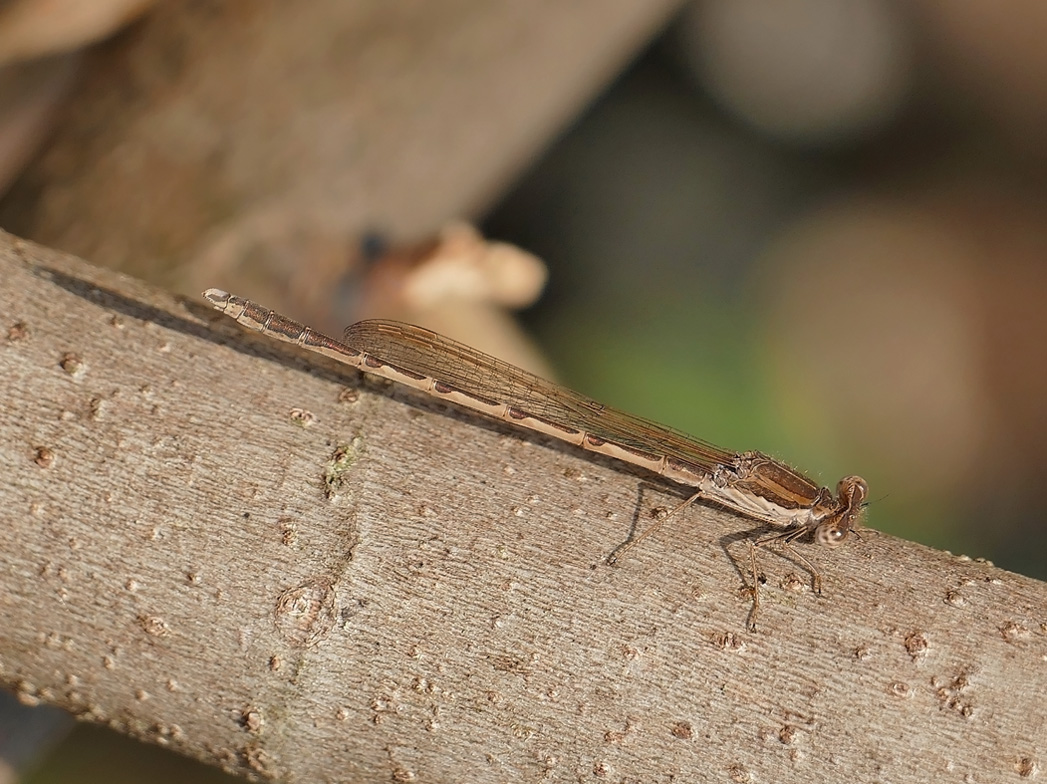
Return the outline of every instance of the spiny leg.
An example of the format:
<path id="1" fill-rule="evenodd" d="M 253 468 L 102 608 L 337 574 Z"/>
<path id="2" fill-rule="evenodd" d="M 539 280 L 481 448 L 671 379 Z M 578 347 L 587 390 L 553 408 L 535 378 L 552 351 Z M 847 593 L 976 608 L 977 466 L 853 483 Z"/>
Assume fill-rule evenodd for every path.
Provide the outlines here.
<path id="1" fill-rule="evenodd" d="M 701 496 L 700 492 L 694 494 L 674 507 L 663 517 L 657 520 L 638 536 L 630 541 L 626 542 L 619 550 L 608 557 L 607 562 L 610 565 L 614 565 L 631 549 L 663 526 L 666 521 L 696 501 Z"/>
<path id="2" fill-rule="evenodd" d="M 750 631 L 756 631 L 756 619 L 758 615 L 760 607 L 759 588 L 759 578 L 756 563 L 756 547 L 752 539 L 749 539 L 750 561 L 752 576 L 752 584 L 750 591 L 752 597 L 753 605 L 749 616 L 748 627 Z"/>
<path id="3" fill-rule="evenodd" d="M 812 562 L 790 545 L 799 535 L 786 538 L 782 540 L 782 548 L 783 552 L 787 551 L 790 555 L 800 561 L 810 573 L 812 578 L 812 590 L 819 595 L 822 593 L 822 583 L 820 574 Z"/>
<path id="4" fill-rule="evenodd" d="M 750 563 L 752 574 L 752 586 L 750 590 L 753 600 L 753 606 L 750 613 L 748 626 L 751 632 L 756 630 L 756 619 L 760 608 L 759 585 L 759 574 L 756 563 L 756 548 L 767 548 L 772 542 L 780 542 L 782 550 L 798 560 L 808 569 L 812 576 L 812 586 L 814 591 L 821 595 L 821 580 L 820 575 L 812 562 L 792 547 L 791 543 L 808 532 L 806 528 L 798 529 L 768 534 L 755 540 L 749 540 L 750 550 Z"/>

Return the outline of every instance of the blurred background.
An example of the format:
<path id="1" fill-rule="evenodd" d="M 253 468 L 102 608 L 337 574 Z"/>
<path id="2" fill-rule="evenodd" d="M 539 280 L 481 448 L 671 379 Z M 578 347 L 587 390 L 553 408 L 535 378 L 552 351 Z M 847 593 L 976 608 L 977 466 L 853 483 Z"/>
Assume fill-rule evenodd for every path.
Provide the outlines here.
<path id="1" fill-rule="evenodd" d="M 1047 470 L 1047 47 L 1047 6 L 1037 0 L 955 3 L 938 0 L 738 0 L 485 3 L 205 3 L 6 1 L 0 11 L 0 228 L 197 297 L 208 286 L 227 288 L 329 331 L 373 315 L 420 322 L 539 370 L 599 399 L 728 447 L 768 451 L 831 485 L 843 474 L 861 473 L 872 489 L 870 526 L 1036 577 L 1047 578 L 1047 538 L 1039 492 Z M 28 771 L 27 781 L 223 778 L 220 773 L 85 725 L 45 756 L 36 734 L 3 731 L 10 779 Z"/>

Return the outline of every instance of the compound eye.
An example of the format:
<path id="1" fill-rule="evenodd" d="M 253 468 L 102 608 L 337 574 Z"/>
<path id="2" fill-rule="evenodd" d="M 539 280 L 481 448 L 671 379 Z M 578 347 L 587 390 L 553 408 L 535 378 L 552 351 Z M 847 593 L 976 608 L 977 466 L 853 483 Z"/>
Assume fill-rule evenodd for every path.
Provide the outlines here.
<path id="1" fill-rule="evenodd" d="M 817 542 L 821 545 L 825 546 L 834 547 L 842 544 L 847 537 L 847 530 L 834 526 L 820 527 L 816 533 Z"/>

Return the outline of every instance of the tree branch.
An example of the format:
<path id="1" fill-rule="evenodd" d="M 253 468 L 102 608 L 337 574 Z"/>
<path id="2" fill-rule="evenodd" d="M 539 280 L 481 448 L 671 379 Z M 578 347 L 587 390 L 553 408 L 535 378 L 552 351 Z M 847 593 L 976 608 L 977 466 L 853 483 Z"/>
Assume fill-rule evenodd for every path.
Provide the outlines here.
<path id="1" fill-rule="evenodd" d="M 749 600 L 741 588 L 747 521 L 697 504 L 611 568 L 602 563 L 654 506 L 671 504 L 681 493 L 609 461 L 442 406 L 409 390 L 363 379 L 333 363 L 245 332 L 201 302 L 177 302 L 136 282 L 3 235 L 0 244 L 0 389 L 8 413 L 0 422 L 5 473 L 0 680 L 27 702 L 46 702 L 240 773 L 294 780 L 551 780 L 822 781 L 846 776 L 852 781 L 1002 780 L 1043 767 L 1047 733 L 1047 584 L 881 534 L 831 553 L 802 545 L 821 570 L 827 592 L 814 596 L 799 565 L 767 555 L 760 632 L 745 631 Z"/>
<path id="2" fill-rule="evenodd" d="M 325 300 L 299 281 L 304 265 L 321 278 L 323 294 L 343 275 L 361 236 L 378 230 L 402 241 L 429 237 L 448 222 L 486 212 L 492 201 L 623 67 L 682 4 L 679 0 L 590 0 L 568 3 L 546 0 L 519 5 L 489 2 L 348 4 L 340 0 L 314 0 L 310 4 L 260 3 L 246 9 L 222 3 L 158 3 L 136 26 L 95 53 L 46 148 L 0 203 L 0 225 L 18 234 L 144 278 L 229 287 L 238 280 Z"/>

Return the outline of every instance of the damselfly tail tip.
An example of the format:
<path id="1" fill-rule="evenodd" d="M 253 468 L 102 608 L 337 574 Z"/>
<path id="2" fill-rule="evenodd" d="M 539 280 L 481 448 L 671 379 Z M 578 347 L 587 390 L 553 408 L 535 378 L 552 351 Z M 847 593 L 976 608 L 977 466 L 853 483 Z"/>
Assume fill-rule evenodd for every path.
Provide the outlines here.
<path id="1" fill-rule="evenodd" d="M 206 299 L 217 309 L 221 310 L 228 301 L 231 296 L 227 291 L 215 288 L 209 288 L 201 294 Z"/>

